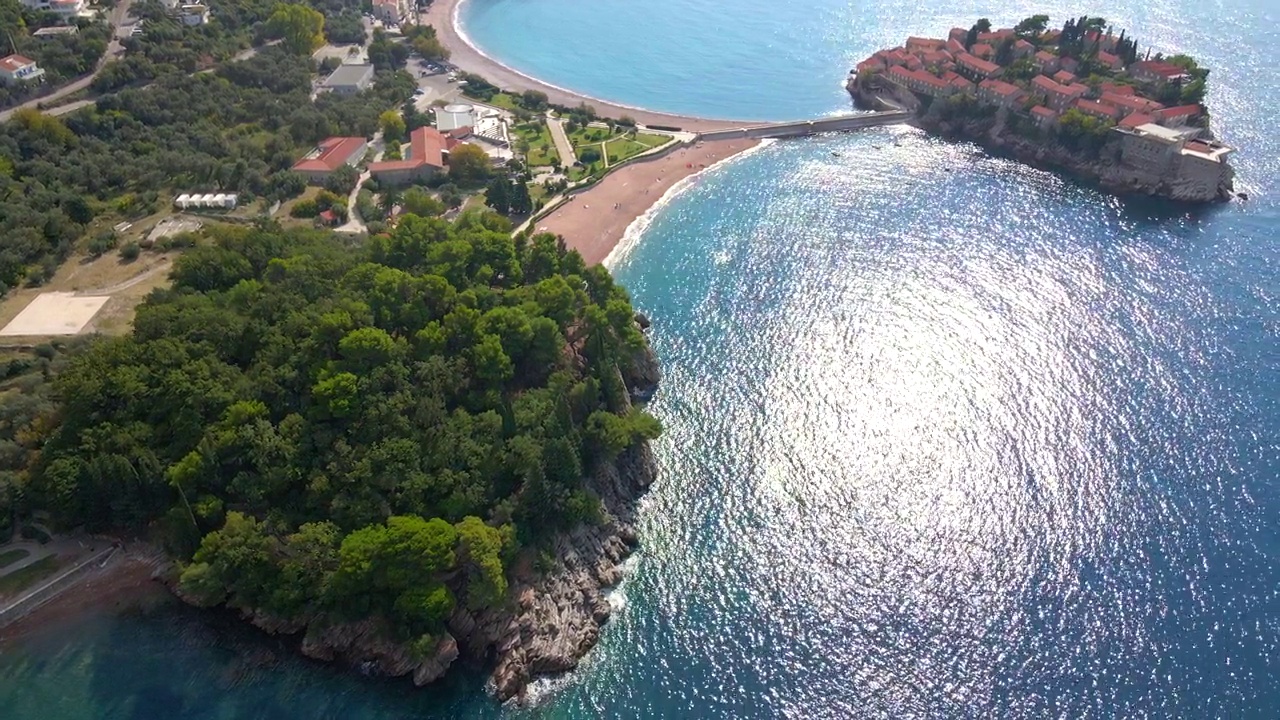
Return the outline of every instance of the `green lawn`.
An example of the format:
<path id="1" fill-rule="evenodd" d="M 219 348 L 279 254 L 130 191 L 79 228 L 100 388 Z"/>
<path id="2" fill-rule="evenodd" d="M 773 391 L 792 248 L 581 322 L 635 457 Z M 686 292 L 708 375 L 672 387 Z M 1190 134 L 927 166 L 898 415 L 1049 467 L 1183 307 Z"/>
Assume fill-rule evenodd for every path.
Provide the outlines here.
<path id="1" fill-rule="evenodd" d="M 12 594 L 24 589 L 38 581 L 54 573 L 61 566 L 56 555 L 50 555 L 30 565 L 0 578 L 0 594 Z"/>
<path id="2" fill-rule="evenodd" d="M 487 101 L 488 104 L 508 110 L 513 111 L 519 108 L 512 96 L 506 93 L 497 93 Z"/>
<path id="3" fill-rule="evenodd" d="M 560 159 L 554 148 L 554 144 L 549 131 L 544 122 L 537 121 L 516 126 L 513 130 L 518 140 L 527 142 L 529 146 L 526 161 L 530 167 L 552 165 L 559 163 Z"/>
<path id="4" fill-rule="evenodd" d="M 649 147 L 657 147 L 672 141 L 673 138 L 667 135 L 643 133 L 636 133 L 633 138 L 637 142 L 644 144 Z"/>
<path id="5" fill-rule="evenodd" d="M 574 147 L 576 152 L 583 147 L 598 146 L 600 142 L 613 136 L 607 128 L 597 128 L 583 127 L 576 130 L 568 135 L 570 142 Z"/>
<path id="6" fill-rule="evenodd" d="M 606 146 L 610 164 L 616 164 L 631 158 L 666 142 L 670 139 L 664 136 L 642 135 L 648 142 L 628 137 L 617 138 L 608 142 Z M 661 138 L 662 142 L 655 142 L 654 138 Z"/>
<path id="7" fill-rule="evenodd" d="M 16 548 L 0 553 L 0 568 L 4 568 L 17 562 L 28 556 L 29 552 L 25 549 L 20 548 Z"/>

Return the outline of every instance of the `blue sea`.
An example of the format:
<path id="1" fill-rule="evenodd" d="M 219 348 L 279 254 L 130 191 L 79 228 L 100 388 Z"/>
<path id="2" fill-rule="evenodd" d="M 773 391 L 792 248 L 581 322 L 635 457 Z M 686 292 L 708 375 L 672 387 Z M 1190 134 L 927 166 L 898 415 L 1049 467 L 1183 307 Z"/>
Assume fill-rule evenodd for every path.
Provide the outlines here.
<path id="1" fill-rule="evenodd" d="M 175 607 L 85 617 L 40 630 L 0 650 L 0 716 L 16 719 L 530 717 L 540 718 L 1275 717 L 1280 701 L 1280 211 L 1273 189 L 1280 177 L 1273 115 L 1280 102 L 1273 69 L 1280 61 L 1280 10 L 1268 0 L 1119 2 L 1060 4 L 1059 16 L 1101 13 L 1161 51 L 1188 51 L 1211 68 L 1213 123 L 1221 138 L 1242 148 L 1233 161 L 1248 201 L 1198 210 L 1106 195 L 1055 176 L 901 127 L 772 143 L 709 171 L 658 207 L 612 269 L 648 317 L 666 377 L 651 407 L 668 430 L 657 446 L 663 475 L 642 504 L 641 539 L 600 644 L 577 672 L 538 685 L 533 708 L 500 708 L 484 695 L 481 674 L 463 672 L 428 690 L 347 675 L 305 661 L 224 617 Z M 1045 9 L 1032 3 L 960 0 L 924 10 L 908 0 L 713 3 L 708 0 L 471 0 L 462 13 L 467 32 L 485 51 L 525 72 L 596 97 L 658 110 L 747 119 L 815 117 L 849 108 L 839 83 L 858 58 L 910 35 L 936 35 L 984 14 L 1000 25 Z"/>

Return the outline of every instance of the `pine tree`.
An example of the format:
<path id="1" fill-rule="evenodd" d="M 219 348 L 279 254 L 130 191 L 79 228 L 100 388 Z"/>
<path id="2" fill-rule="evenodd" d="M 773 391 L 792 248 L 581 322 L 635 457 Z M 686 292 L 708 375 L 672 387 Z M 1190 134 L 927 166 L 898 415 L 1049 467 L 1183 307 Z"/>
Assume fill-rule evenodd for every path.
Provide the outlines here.
<path id="1" fill-rule="evenodd" d="M 511 211 L 510 202 L 510 186 L 509 181 L 504 178 L 495 178 L 489 185 L 486 191 L 486 203 L 497 212 L 501 214 L 507 214 Z"/>

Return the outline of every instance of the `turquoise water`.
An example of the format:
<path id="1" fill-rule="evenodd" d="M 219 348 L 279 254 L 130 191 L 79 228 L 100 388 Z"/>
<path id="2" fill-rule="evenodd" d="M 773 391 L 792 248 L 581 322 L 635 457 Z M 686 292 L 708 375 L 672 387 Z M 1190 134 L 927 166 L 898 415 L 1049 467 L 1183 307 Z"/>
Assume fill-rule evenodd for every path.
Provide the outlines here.
<path id="1" fill-rule="evenodd" d="M 1280 703 L 1280 483 L 1280 210 L 1271 189 L 1280 178 L 1270 110 L 1280 105 L 1269 67 L 1280 60 L 1276 17 L 1260 3 L 1163 2 L 1116 4 L 1115 16 L 1163 47 L 1182 46 L 1214 67 L 1212 106 L 1223 138 L 1247 147 L 1234 162 L 1250 202 L 1194 211 L 1107 196 L 1034 170 L 903 129 L 776 143 L 710 172 L 664 206 L 614 270 L 655 324 L 650 334 L 667 374 L 652 407 L 668 428 L 657 448 L 664 474 L 643 505 L 640 552 L 615 600 L 619 610 L 582 670 L 539 688 L 540 704 L 529 710 L 499 709 L 484 697 L 479 676 L 462 674 L 428 691 L 345 675 L 294 658 L 283 648 L 220 618 L 177 609 L 86 618 L 0 650 L 0 716 L 57 720 L 77 718 L 695 717 L 1271 717 Z M 911 33 L 933 32 L 992 8 L 964 1 L 927 15 L 900 1 L 870 5 L 738 3 L 717 20 L 717 36 L 686 19 L 712 7 L 696 0 L 624 4 L 495 0 L 504 13 L 475 37 L 549 80 L 633 105 L 742 118 L 752 106 L 777 108 L 756 118 L 823 114 L 845 102 L 799 68 L 819 68 L 838 83 L 853 56 Z M 762 101 L 746 103 L 717 72 L 714 42 L 726 35 L 751 40 L 753 62 L 785 65 L 733 80 Z M 548 47 L 585 53 L 606 16 L 619 29 L 597 62 L 557 65 Z M 638 67 L 657 75 L 691 72 L 698 92 L 681 98 L 649 91 Z M 769 54 L 779 31 L 812 41 Z M 845 18 L 822 35 L 817 18 Z M 685 42 L 659 40 L 667 31 L 687 33 Z"/>

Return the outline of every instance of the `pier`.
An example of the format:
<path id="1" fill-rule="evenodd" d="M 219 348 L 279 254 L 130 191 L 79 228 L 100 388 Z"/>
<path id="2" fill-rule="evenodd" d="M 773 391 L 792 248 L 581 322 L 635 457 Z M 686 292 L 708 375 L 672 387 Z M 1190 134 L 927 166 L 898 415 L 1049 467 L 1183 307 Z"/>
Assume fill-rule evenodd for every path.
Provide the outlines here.
<path id="1" fill-rule="evenodd" d="M 718 140 L 744 138 L 758 139 L 796 137 L 828 132 L 850 131 L 890 125 L 906 123 L 911 119 L 912 113 L 904 111 L 881 111 L 837 116 L 805 121 L 793 121 L 761 124 L 737 128 L 706 131 L 699 134 L 701 140 Z"/>

